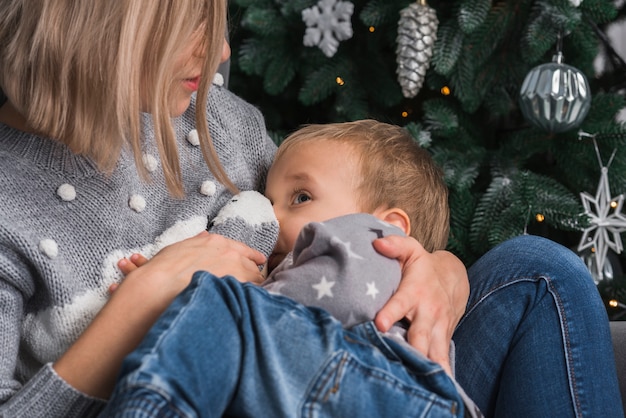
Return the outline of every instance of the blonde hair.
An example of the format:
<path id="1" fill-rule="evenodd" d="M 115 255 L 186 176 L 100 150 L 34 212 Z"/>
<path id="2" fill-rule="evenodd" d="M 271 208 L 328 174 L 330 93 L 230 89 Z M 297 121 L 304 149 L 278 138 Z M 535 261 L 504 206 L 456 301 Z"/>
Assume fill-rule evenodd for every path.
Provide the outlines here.
<path id="1" fill-rule="evenodd" d="M 205 161 L 220 182 L 235 190 L 220 163 L 210 138 L 206 116 L 206 102 L 209 87 L 220 60 L 226 25 L 226 0 L 122 0 L 100 1 L 84 0 L 0 0 L 0 86 L 12 104 L 25 118 L 30 128 L 39 133 L 63 142 L 74 152 L 91 158 L 104 173 L 114 169 L 122 148 L 127 145 L 132 149 L 138 171 L 144 179 L 149 176 L 141 161 L 141 128 L 142 92 L 153 92 L 149 106 L 154 124 L 155 137 L 168 189 L 175 196 L 183 196 L 184 192 L 174 129 L 168 108 L 174 75 L 173 56 L 188 43 L 194 31 L 203 30 L 205 59 L 202 78 L 197 95 L 196 122 Z"/>
<path id="2" fill-rule="evenodd" d="M 411 222 L 411 235 L 415 238 L 429 251 L 444 249 L 447 244 L 449 229 L 448 189 L 445 183 L 442 170 L 436 165 L 428 151 L 419 146 L 407 131 L 401 127 L 372 120 L 362 120 L 351 122 L 330 124 L 308 125 L 292 133 L 280 146 L 275 157 L 275 162 L 300 144 L 318 141 L 336 141 L 353 146 L 361 172 L 357 189 L 360 197 L 359 206 L 366 212 L 372 212 L 378 208 L 400 208 L 406 212 Z"/>

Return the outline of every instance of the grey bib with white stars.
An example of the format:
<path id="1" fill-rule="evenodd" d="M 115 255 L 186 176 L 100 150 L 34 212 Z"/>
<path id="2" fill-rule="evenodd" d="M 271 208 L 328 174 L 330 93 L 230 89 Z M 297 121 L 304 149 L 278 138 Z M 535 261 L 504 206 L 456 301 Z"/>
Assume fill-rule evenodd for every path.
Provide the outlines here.
<path id="1" fill-rule="evenodd" d="M 326 310 L 342 322 L 345 328 L 374 319 L 377 312 L 381 309 L 398 287 L 401 277 L 401 271 L 399 262 L 381 255 L 373 248 L 372 241 L 388 235 L 405 235 L 400 229 L 382 221 L 369 214 L 359 213 L 339 217 L 323 222 L 314 222 L 306 225 L 298 237 L 291 257 L 287 257 L 270 275 L 263 285 L 270 292 L 290 297 L 307 306 L 319 307 Z"/>

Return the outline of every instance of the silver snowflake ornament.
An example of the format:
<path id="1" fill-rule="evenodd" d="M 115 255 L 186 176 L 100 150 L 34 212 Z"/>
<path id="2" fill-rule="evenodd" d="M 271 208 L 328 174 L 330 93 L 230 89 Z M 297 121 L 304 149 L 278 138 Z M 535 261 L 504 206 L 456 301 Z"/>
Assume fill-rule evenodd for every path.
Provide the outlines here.
<path id="1" fill-rule="evenodd" d="M 327 57 L 332 57 L 337 51 L 340 40 L 341 41 L 349 39 L 353 36 L 353 31 L 351 23 L 351 17 L 354 10 L 354 6 L 351 2 L 334 0 L 320 0 L 317 4 L 302 11 L 302 18 L 307 27 L 303 41 L 303 45 L 308 47 L 313 46 L 318 46 Z"/>
<path id="2" fill-rule="evenodd" d="M 585 229 L 578 247 L 578 251 L 582 251 L 589 248 L 595 250 L 597 277 L 601 277 L 608 250 L 611 249 L 618 254 L 623 250 L 623 246 L 620 233 L 626 231 L 626 218 L 622 213 L 624 199 L 624 195 L 621 194 L 614 198 L 610 198 L 610 191 L 608 177 L 608 167 L 602 167 L 600 180 L 595 197 L 585 192 L 580 193 L 585 212 L 590 218 L 591 226 Z"/>

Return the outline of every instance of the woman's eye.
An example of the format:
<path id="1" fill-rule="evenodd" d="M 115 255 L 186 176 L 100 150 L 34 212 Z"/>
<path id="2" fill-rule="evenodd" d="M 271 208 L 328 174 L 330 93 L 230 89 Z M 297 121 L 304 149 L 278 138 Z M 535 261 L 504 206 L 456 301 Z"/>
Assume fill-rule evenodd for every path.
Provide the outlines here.
<path id="1" fill-rule="evenodd" d="M 307 194 L 303 193 L 298 193 L 300 194 L 297 194 L 294 200 L 294 204 L 300 204 L 310 200 L 311 198 Z"/>

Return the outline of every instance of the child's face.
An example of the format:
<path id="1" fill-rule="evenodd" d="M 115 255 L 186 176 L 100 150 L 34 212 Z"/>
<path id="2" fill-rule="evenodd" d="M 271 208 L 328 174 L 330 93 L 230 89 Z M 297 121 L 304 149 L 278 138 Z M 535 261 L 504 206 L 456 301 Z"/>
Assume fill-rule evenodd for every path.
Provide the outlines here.
<path id="1" fill-rule="evenodd" d="M 356 187 L 359 183 L 359 170 L 354 148 L 346 144 L 322 140 L 298 145 L 284 154 L 282 158 L 275 162 L 269 171 L 266 186 L 266 195 L 271 201 L 280 226 L 279 238 L 272 255 L 268 261 L 268 265 L 271 271 L 293 249 L 297 236 L 304 225 L 310 222 L 319 222 L 343 215 L 360 212 Z"/>

